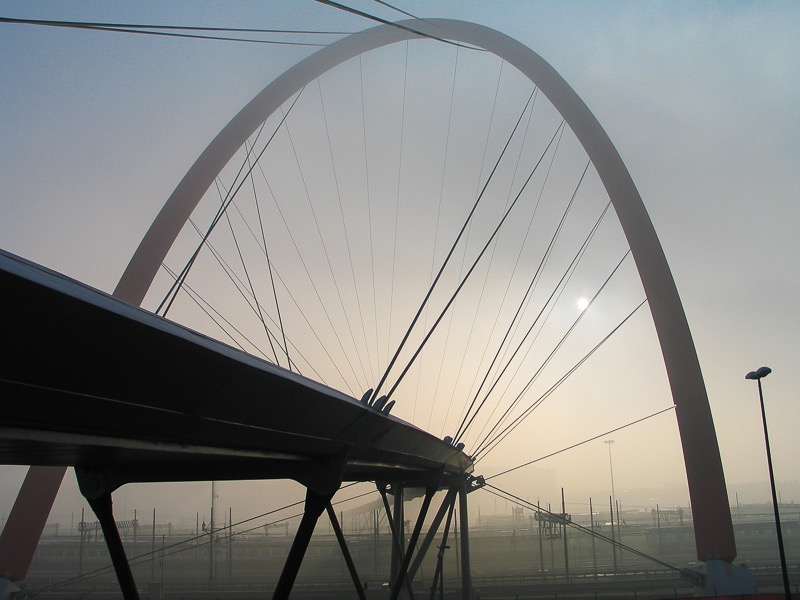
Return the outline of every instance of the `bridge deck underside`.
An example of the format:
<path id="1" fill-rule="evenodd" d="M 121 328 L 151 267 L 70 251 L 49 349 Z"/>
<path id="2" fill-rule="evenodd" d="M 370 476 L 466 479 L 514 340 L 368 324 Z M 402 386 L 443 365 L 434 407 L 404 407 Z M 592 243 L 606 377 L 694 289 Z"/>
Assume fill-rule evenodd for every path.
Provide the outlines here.
<path id="1" fill-rule="evenodd" d="M 0 252 L 0 311 L 3 321 L 4 358 L 0 363 L 0 388 L 4 402 L 0 423 L 0 464 L 56 465 L 123 470 L 127 481 L 294 478 L 302 466 L 344 460 L 343 480 L 428 481 L 432 475 L 457 475 L 471 471 L 471 459 L 445 442 L 397 418 L 381 414 L 345 394 L 261 360 L 8 253 Z"/>

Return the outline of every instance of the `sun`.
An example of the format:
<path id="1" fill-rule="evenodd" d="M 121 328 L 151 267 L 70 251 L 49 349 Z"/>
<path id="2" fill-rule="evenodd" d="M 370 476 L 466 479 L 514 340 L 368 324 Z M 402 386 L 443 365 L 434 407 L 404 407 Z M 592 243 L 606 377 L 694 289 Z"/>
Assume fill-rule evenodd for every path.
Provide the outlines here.
<path id="1" fill-rule="evenodd" d="M 588 306 L 589 304 L 589 300 L 585 297 L 580 297 L 577 302 L 577 306 L 580 311 L 584 311 Z"/>

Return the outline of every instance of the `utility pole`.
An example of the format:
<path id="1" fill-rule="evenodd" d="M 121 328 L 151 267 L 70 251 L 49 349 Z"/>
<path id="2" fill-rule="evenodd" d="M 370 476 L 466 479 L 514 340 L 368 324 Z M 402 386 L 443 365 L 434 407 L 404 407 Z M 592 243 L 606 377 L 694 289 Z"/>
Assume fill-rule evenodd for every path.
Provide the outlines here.
<path id="1" fill-rule="evenodd" d="M 611 483 L 612 493 L 612 501 L 614 502 L 616 501 L 616 497 L 614 485 L 613 464 L 611 446 L 616 442 L 612 439 L 603 441 L 608 447 L 609 460 L 610 468 Z"/>
<path id="2" fill-rule="evenodd" d="M 211 501 L 210 516 L 209 533 L 210 541 L 209 564 L 209 582 L 214 582 L 214 532 L 215 526 L 214 519 L 215 497 L 215 481 L 211 481 Z"/>

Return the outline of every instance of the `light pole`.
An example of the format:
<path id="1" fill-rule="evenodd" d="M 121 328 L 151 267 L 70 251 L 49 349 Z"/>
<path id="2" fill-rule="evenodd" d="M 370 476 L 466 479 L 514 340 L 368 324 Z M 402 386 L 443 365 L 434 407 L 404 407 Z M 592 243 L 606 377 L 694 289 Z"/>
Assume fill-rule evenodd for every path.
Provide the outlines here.
<path id="1" fill-rule="evenodd" d="M 210 540 L 209 551 L 209 582 L 213 582 L 215 577 L 215 562 L 214 547 L 215 523 L 214 519 L 215 505 L 215 495 L 216 497 L 215 486 L 216 482 L 212 480 L 211 485 L 211 507 L 210 512 L 209 535 Z"/>
<path id="2" fill-rule="evenodd" d="M 603 441 L 608 447 L 609 459 L 611 480 L 612 494 L 612 498 L 616 503 L 616 496 L 614 488 L 613 466 L 612 457 L 611 446 L 615 443 L 613 439 Z"/>
<path id="3" fill-rule="evenodd" d="M 744 377 L 749 380 L 757 380 L 766 448 L 767 457 L 771 488 L 773 503 L 777 537 L 786 599 L 791 600 L 791 594 L 782 535 L 779 512 L 779 507 L 775 484 L 765 411 L 761 379 L 768 375 L 773 371 L 768 367 L 763 366 L 757 370 L 750 372 Z"/>
<path id="4" fill-rule="evenodd" d="M 617 573 L 617 552 L 616 541 L 614 531 L 614 512 L 616 504 L 616 497 L 614 488 L 613 467 L 611 448 L 612 444 L 614 444 L 614 440 L 610 439 L 603 442 L 608 446 L 611 481 L 612 493 L 610 507 L 610 516 L 612 540 L 612 551 L 614 568 L 614 572 Z"/>

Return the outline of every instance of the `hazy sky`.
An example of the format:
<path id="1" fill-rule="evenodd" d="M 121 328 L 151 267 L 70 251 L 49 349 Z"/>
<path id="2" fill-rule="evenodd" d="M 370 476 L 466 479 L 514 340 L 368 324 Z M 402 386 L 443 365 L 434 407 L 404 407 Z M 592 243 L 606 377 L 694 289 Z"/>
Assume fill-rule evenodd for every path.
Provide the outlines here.
<path id="1" fill-rule="evenodd" d="M 731 496 L 741 488 L 744 501 L 767 501 L 767 485 L 744 488 L 743 483 L 767 481 L 756 388 L 743 374 L 764 364 L 775 371 L 764 383 L 776 478 L 796 494 L 800 471 L 798 378 L 800 319 L 796 310 L 800 253 L 797 242 L 800 147 L 800 60 L 800 5 L 793 3 L 697 2 L 440 2 L 401 2 L 396 5 L 420 17 L 451 17 L 490 26 L 521 41 L 553 65 L 592 110 L 620 152 L 648 208 L 681 294 L 705 377 Z M 186 40 L 0 23 L 0 216 L 0 247 L 111 292 L 146 229 L 191 163 L 231 117 L 271 80 L 312 52 L 314 48 Z M 576 401 L 544 415 L 478 469 L 487 475 L 548 453 L 670 405 L 651 338 L 648 350 L 612 353 L 598 382 L 587 377 L 575 390 Z M 6 17 L 112 22 L 358 31 L 372 23 L 312 2 L 168 3 L 8 2 L 0 9 Z M 614 468 L 617 491 L 677 485 L 670 502 L 686 502 L 685 486 L 674 417 L 671 412 L 614 436 Z M 516 493 L 555 502 L 557 486 L 601 497 L 608 494 L 608 450 L 599 440 L 496 483 Z M 364 114 L 374 132 L 380 128 L 379 98 L 388 98 L 381 110 L 395 115 L 402 97 L 402 47 L 365 60 L 362 72 L 377 90 Z M 529 94 L 504 71 L 506 100 L 491 129 L 489 155 L 499 146 Z M 328 110 L 351 103 L 355 70 L 342 69 L 338 79 L 322 79 Z M 425 146 L 420 133 L 444 125 L 437 112 L 418 107 L 419 121 L 409 121 L 403 143 Z M 439 435 L 441 425 L 416 403 L 395 409 L 395 414 Z M 124 491 L 125 512 L 157 505 L 147 485 Z M 491 103 L 497 76 L 493 66 L 473 66 L 487 81 L 468 96 Z M 24 469 L 5 468 L 0 503 L 7 512 Z M 230 486 L 223 502 L 242 514 L 259 506 L 250 491 L 238 498 Z M 65 515 L 81 505 L 69 475 L 56 510 Z M 193 500 L 180 502 L 191 513 L 205 509 L 206 486 L 184 486 Z M 453 50 L 444 49 L 442 71 L 422 71 L 432 84 L 449 81 Z M 349 3 L 391 20 L 403 17 L 374 2 Z M 328 124 L 341 145 L 361 138 L 335 134 L 347 121 L 331 113 Z M 474 191 L 480 162 L 471 170 L 449 175 Z M 297 136 L 325 126 L 296 120 L 292 134 Z M 387 147 L 398 144 L 399 127 L 383 136 Z M 423 64 L 425 56 L 409 49 L 409 63 Z M 407 170 L 424 154 L 402 155 Z M 341 186 L 346 196 L 351 179 L 342 174 Z M 161 511 L 177 510 L 177 504 L 164 501 Z M 553 133 L 543 124 L 539 143 Z M 376 158 L 373 179 L 383 177 Z"/>

